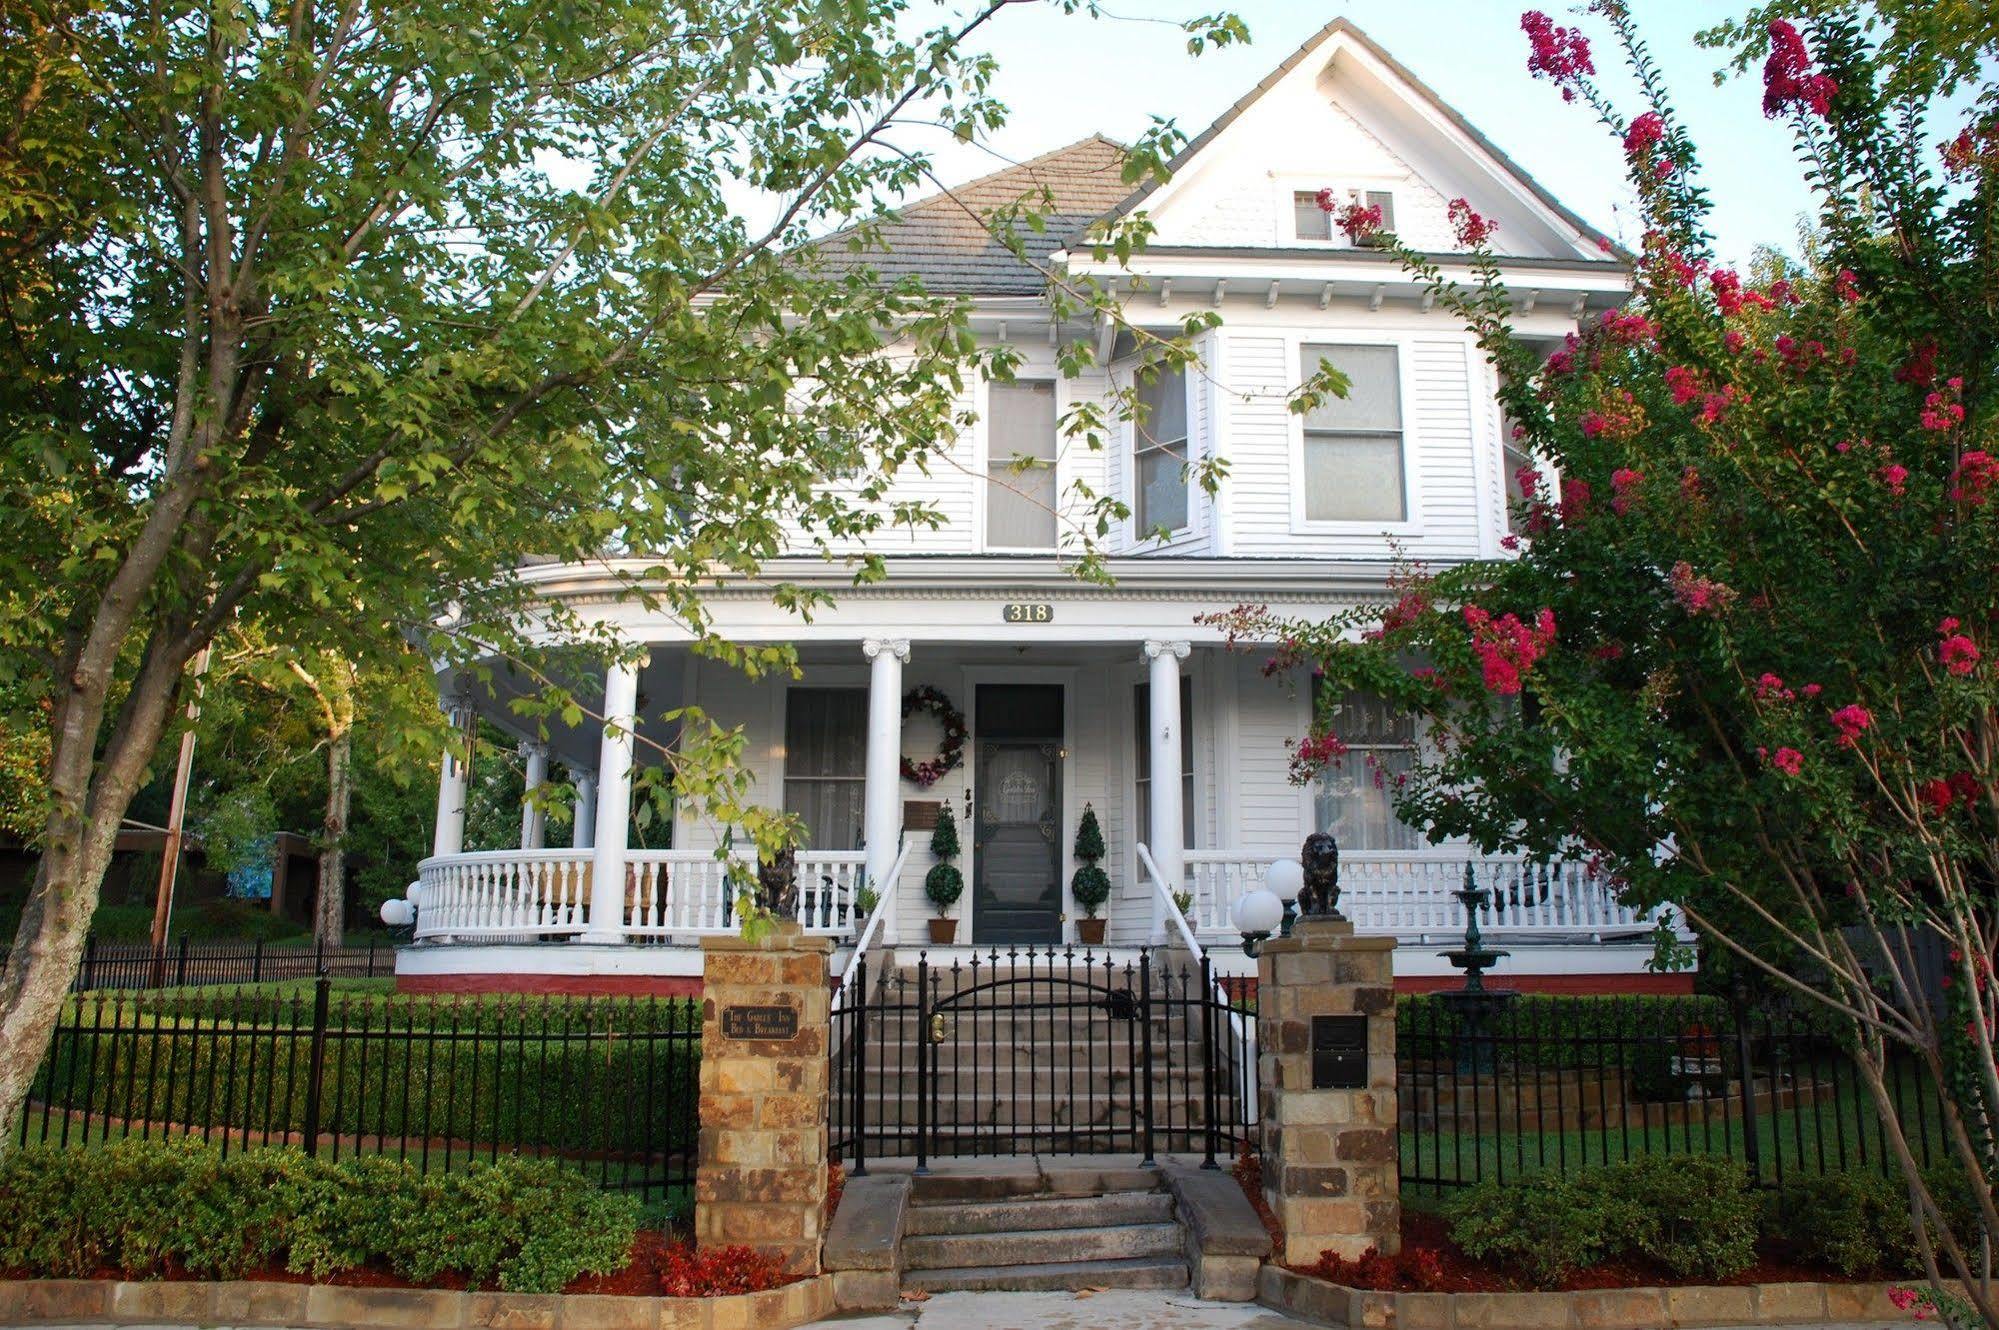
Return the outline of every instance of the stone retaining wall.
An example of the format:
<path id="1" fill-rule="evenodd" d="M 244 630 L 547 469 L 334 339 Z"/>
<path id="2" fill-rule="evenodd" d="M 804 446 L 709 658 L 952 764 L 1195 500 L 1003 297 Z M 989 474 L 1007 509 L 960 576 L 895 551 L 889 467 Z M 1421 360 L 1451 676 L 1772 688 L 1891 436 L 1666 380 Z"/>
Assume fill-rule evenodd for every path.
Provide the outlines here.
<path id="1" fill-rule="evenodd" d="M 1615 1289 L 1565 1293 L 1402 1293 L 1361 1290 L 1267 1264 L 1260 1273 L 1259 1302 L 1319 1324 L 1374 1330 L 1653 1330 L 1663 1327 L 1703 1330 L 1713 1327 L 1846 1324 L 1914 1320 L 1888 1300 L 1889 1290 L 1912 1283 L 1808 1283 Z"/>
<path id="2" fill-rule="evenodd" d="M 713 1298 L 680 1298 L 596 1295 L 548 1295 L 392 1289 L 255 1281 L 0 1280 L 0 1326 L 72 1323 L 159 1326 L 261 1326 L 366 1330 L 784 1330 L 826 1317 L 833 1311 L 832 1280 L 822 1276 L 759 1293 Z"/>

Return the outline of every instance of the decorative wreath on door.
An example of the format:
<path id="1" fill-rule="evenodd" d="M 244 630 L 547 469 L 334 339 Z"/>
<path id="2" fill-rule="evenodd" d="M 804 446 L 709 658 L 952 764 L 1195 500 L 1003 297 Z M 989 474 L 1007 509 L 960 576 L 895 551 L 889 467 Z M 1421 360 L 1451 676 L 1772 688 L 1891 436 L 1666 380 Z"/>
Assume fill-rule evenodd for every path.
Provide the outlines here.
<path id="1" fill-rule="evenodd" d="M 965 717 L 942 691 L 930 685 L 919 685 L 908 692 L 902 701 L 901 714 L 906 719 L 916 713 L 926 713 L 934 716 L 942 728 L 943 736 L 939 751 L 935 757 L 917 763 L 905 754 L 900 760 L 901 776 L 926 789 L 961 764 L 968 734 Z"/>

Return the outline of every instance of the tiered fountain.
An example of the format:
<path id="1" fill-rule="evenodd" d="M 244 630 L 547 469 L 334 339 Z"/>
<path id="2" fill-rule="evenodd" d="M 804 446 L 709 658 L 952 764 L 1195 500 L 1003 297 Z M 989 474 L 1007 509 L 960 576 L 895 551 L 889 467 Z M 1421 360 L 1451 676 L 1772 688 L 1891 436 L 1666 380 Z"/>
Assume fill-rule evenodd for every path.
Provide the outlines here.
<path id="1" fill-rule="evenodd" d="M 1439 954 L 1466 974 L 1462 988 L 1440 992 L 1437 997 L 1455 1014 L 1458 1033 L 1457 1070 L 1461 1076 L 1492 1072 L 1496 1063 L 1496 1046 L 1492 1032 L 1498 1016 L 1519 995 L 1511 990 L 1487 990 L 1482 974 L 1509 953 L 1486 946 L 1479 927 L 1479 914 L 1486 906 L 1491 893 L 1476 883 L 1473 865 L 1467 861 L 1463 887 L 1452 895 L 1462 903 L 1467 921 L 1463 946 Z"/>

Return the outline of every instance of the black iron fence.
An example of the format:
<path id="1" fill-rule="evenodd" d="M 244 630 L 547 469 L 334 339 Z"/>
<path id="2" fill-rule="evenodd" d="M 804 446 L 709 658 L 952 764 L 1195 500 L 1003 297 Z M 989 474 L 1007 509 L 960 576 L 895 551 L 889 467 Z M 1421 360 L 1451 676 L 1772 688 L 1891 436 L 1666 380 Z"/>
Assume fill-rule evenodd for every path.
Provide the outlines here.
<path id="1" fill-rule="evenodd" d="M 832 1019 L 832 1151 L 858 1173 L 880 1156 L 913 1157 L 920 1166 L 939 1156 L 1125 1152 L 1147 1160 L 1166 1152 L 1228 1158 L 1248 1139 L 1256 1077 L 1245 1020 L 1216 989 L 1205 958 L 1198 965 L 1160 960 L 1146 951 L 1128 963 L 1076 949 L 1013 948 L 934 967 L 926 960 L 870 976 L 863 958 Z"/>
<path id="2" fill-rule="evenodd" d="M 1403 997 L 1398 1005 L 1398 1065 L 1402 1179 L 1407 1186 L 1448 1188 L 1613 1163 L 1642 1154 L 1708 1154 L 1739 1159 L 1759 1186 L 1779 1186 L 1797 1176 L 1838 1171 L 1897 1168 L 1874 1102 L 1834 1024 L 1812 1012 L 1767 1005 L 1751 1007 L 1703 997 L 1598 998 L 1521 996 L 1481 1016 L 1441 997 Z M 1891 1062 L 1886 1081 L 1914 1153 L 1925 1166 L 1946 1156 L 1935 1086 L 1911 1061 Z"/>
<path id="3" fill-rule="evenodd" d="M 31 1092 L 19 1140 L 85 1147 L 128 1136 L 195 1136 L 226 1151 L 264 1144 L 295 1144 L 316 1155 L 390 1155 L 440 1172 L 514 1152 L 570 1162 L 606 1185 L 652 1197 L 692 1183 L 698 1143 L 699 1005 L 681 999 L 464 998 L 336 993 L 324 978 L 304 992 L 148 993 L 102 991 L 69 998 Z"/>
<path id="4" fill-rule="evenodd" d="M 70 990 L 74 993 L 106 989 L 137 989 L 194 985 L 245 984 L 311 979 L 322 972 L 336 978 L 392 977 L 394 970 L 394 946 L 372 940 L 365 945 L 324 948 L 312 944 L 223 941 L 195 943 L 183 938 L 159 949 L 143 942 L 119 943 L 90 939 Z M 0 948 L 0 974 L 6 973 L 10 952 Z"/>

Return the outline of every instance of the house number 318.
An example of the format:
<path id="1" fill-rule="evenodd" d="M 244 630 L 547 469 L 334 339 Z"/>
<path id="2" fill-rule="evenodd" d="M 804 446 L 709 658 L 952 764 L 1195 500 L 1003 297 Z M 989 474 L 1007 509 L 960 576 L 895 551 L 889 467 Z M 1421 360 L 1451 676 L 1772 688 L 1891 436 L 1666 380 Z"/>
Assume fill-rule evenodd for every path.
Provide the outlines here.
<path id="1" fill-rule="evenodd" d="M 1053 621 L 1053 604 L 1043 603 L 1008 603 L 1003 608 L 1003 621 L 1007 623 L 1048 623 Z"/>

